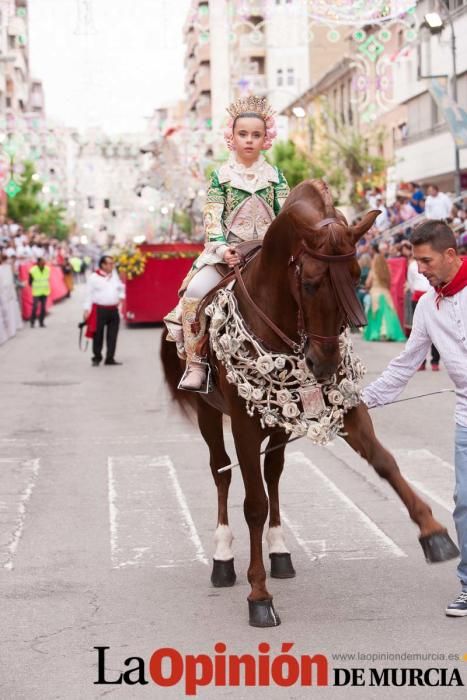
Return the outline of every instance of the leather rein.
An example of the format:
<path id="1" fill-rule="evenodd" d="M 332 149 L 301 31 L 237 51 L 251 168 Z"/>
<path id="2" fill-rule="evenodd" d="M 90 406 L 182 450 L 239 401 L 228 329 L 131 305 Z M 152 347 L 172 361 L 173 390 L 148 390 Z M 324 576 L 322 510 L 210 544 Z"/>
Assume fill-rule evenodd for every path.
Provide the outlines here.
<path id="1" fill-rule="evenodd" d="M 320 343 L 334 343 L 339 341 L 339 335 L 329 336 L 323 336 L 313 333 L 307 333 L 305 327 L 301 291 L 301 282 L 302 268 L 301 259 L 304 254 L 330 265 L 331 282 L 337 302 L 344 312 L 346 319 L 346 324 L 366 325 L 366 317 L 356 294 L 352 278 L 347 268 L 343 269 L 339 266 L 334 267 L 334 263 L 346 263 L 355 258 L 355 251 L 346 254 L 336 255 L 329 255 L 316 252 L 307 247 L 303 241 L 297 253 L 289 257 L 287 269 L 293 273 L 292 293 L 298 308 L 297 317 L 297 329 L 300 340 L 299 342 L 290 339 L 267 315 L 252 299 L 246 287 L 238 266 L 234 268 L 235 278 L 248 303 L 269 328 L 296 354 L 302 353 L 308 339 Z M 320 229 L 334 223 L 341 223 L 336 217 L 322 219 L 315 228 Z M 353 295 L 350 299 L 345 293 L 350 286 Z"/>

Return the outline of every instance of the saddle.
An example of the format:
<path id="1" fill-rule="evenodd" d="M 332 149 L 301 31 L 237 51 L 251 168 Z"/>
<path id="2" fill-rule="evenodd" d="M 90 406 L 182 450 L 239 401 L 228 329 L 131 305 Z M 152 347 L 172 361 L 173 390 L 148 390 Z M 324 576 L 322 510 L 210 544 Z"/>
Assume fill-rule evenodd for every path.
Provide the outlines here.
<path id="1" fill-rule="evenodd" d="M 201 314 L 217 292 L 231 282 L 235 277 L 235 271 L 225 263 L 219 263 L 214 266 L 216 270 L 222 277 L 221 281 L 203 297 L 199 303 L 194 322 L 192 325 L 199 327 L 199 318 Z M 239 266 L 240 270 L 244 269 L 249 262 L 258 254 L 262 246 L 262 240 L 256 240 L 252 241 L 248 241 L 237 244 L 235 248 L 241 259 Z M 202 345 L 205 337 L 200 342 Z M 194 332 L 197 332 L 195 327 Z"/>

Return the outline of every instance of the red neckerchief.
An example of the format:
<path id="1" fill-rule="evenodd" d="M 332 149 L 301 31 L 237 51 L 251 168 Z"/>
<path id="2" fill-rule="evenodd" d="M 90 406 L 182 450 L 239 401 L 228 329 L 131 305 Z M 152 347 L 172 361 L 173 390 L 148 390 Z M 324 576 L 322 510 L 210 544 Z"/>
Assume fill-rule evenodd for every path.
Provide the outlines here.
<path id="1" fill-rule="evenodd" d="M 97 269 L 96 272 L 96 274 L 106 279 L 110 279 L 111 277 L 112 276 L 105 273 L 100 269 Z"/>
<path id="2" fill-rule="evenodd" d="M 452 296 L 460 292 L 463 288 L 467 286 L 467 258 L 463 258 L 461 266 L 453 279 L 449 283 L 435 288 L 437 293 L 437 296 L 435 302 L 438 309 L 439 309 L 439 303 L 443 298 Z"/>

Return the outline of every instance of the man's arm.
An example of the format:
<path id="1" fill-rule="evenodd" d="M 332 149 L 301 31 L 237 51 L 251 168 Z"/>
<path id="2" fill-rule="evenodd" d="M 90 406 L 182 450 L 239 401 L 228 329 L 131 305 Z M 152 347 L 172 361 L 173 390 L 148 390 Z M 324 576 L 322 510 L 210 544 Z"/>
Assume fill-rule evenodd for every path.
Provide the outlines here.
<path id="1" fill-rule="evenodd" d="M 391 361 L 380 377 L 368 386 L 363 389 L 362 396 L 364 403 L 370 408 L 392 402 L 401 394 L 410 379 L 420 366 L 426 357 L 432 342 L 426 330 L 421 303 L 418 303 L 414 314 L 412 331 L 404 349 L 401 354 Z"/>

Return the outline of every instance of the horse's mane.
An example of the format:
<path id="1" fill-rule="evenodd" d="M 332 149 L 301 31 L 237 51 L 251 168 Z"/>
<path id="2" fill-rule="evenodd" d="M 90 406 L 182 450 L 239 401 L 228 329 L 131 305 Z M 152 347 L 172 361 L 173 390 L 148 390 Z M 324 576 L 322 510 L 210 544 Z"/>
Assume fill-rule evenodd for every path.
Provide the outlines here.
<path id="1" fill-rule="evenodd" d="M 297 236 L 308 241 L 311 247 L 316 248 L 328 238 L 329 234 L 316 227 L 321 220 L 328 218 L 336 218 L 339 223 L 333 225 L 331 229 L 332 241 L 336 248 L 342 248 L 348 240 L 348 225 L 345 216 L 338 210 L 334 206 L 331 193 L 326 183 L 322 180 L 305 180 L 292 189 L 281 211 L 271 224 L 264 240 L 264 249 L 276 238 L 276 233 L 281 236 L 286 236 L 295 240 Z"/>

